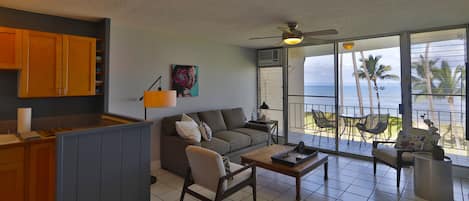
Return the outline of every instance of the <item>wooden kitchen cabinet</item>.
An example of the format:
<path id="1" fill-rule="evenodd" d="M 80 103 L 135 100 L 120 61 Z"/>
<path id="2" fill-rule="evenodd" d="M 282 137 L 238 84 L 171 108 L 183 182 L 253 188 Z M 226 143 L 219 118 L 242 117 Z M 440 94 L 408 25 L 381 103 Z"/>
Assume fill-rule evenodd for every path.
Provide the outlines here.
<path id="1" fill-rule="evenodd" d="M 27 155 L 26 170 L 27 168 L 26 197 L 26 201 L 51 201 L 55 200 L 55 193 L 56 161 L 56 156 L 55 139 L 48 139 L 35 142 L 30 142 L 26 149 Z"/>
<path id="2" fill-rule="evenodd" d="M 68 96 L 84 96 L 95 95 L 96 69 L 96 39 L 94 38 L 76 36 L 64 35 L 63 40 L 63 95 Z"/>
<path id="3" fill-rule="evenodd" d="M 20 143 L 20 146 L 12 145 L 14 146 L 6 146 L 0 148 L 0 200 L 11 201 L 23 201 L 24 199 L 24 148 Z"/>
<path id="4" fill-rule="evenodd" d="M 22 42 L 22 69 L 20 73 L 19 96 L 23 98 L 40 97 L 84 96 L 90 96 L 95 95 L 96 75 L 96 38 L 67 35 L 41 32 L 31 31 L 24 31 Z"/>
<path id="5" fill-rule="evenodd" d="M 21 69 L 21 56 L 22 30 L 4 27 L 0 27 L 0 69 Z"/>
<path id="6" fill-rule="evenodd" d="M 22 47 L 22 69 L 20 73 L 19 87 L 19 97 L 56 97 L 62 95 L 62 35 L 58 34 L 24 30 L 23 34 Z"/>

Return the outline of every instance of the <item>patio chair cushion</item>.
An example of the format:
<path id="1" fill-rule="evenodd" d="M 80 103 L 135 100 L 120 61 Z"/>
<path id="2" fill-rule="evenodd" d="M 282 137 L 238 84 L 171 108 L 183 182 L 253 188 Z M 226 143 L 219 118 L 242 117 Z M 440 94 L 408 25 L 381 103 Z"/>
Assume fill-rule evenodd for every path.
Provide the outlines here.
<path id="1" fill-rule="evenodd" d="M 233 130 L 247 135 L 250 136 L 251 140 L 251 144 L 254 145 L 255 145 L 268 142 L 268 137 L 269 133 L 249 128 L 239 128 Z"/>
<path id="2" fill-rule="evenodd" d="M 390 147 L 379 147 L 381 148 L 373 149 L 372 151 L 372 155 L 378 159 L 387 163 L 391 165 L 396 166 L 397 164 L 397 149 Z M 402 160 L 406 162 L 412 162 L 414 159 L 413 154 L 410 152 L 404 152 L 402 155 Z"/>
<path id="3" fill-rule="evenodd" d="M 234 176 L 233 179 L 227 181 L 227 183 L 228 189 L 250 178 L 251 176 L 251 168 L 249 168 Z M 242 168 L 243 168 L 243 166 L 230 162 L 230 168 L 231 172 L 234 172 Z"/>
<path id="4" fill-rule="evenodd" d="M 230 144 L 230 152 L 236 151 L 245 147 L 247 147 L 251 145 L 251 137 L 247 135 L 238 132 L 232 131 L 222 131 L 215 133 L 213 136 L 222 140 L 225 141 Z"/>
<path id="5" fill-rule="evenodd" d="M 214 137 L 211 137 L 213 138 L 209 141 L 201 141 L 201 146 L 208 149 L 212 150 L 222 155 L 223 155 L 229 152 L 230 150 L 230 144 L 227 142 L 218 138 Z"/>

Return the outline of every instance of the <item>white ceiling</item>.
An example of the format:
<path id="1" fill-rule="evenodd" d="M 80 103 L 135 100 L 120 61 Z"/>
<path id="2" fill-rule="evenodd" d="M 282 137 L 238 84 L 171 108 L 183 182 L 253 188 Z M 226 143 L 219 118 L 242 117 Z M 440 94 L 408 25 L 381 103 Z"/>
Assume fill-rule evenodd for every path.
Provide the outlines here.
<path id="1" fill-rule="evenodd" d="M 262 36 L 281 35 L 276 28 L 287 21 L 299 21 L 302 31 L 310 31 L 333 28 L 338 30 L 340 34 L 333 37 L 321 37 L 325 39 L 345 38 L 443 26 L 469 23 L 469 0 L 1 0 L 0 6 L 41 13 L 83 19 L 95 19 L 105 17 L 111 18 L 113 23 L 151 29 L 169 34 L 202 38 L 216 42 L 248 47 L 258 48 L 278 45 L 279 41 L 274 39 L 251 41 L 246 39 L 256 36 Z"/>

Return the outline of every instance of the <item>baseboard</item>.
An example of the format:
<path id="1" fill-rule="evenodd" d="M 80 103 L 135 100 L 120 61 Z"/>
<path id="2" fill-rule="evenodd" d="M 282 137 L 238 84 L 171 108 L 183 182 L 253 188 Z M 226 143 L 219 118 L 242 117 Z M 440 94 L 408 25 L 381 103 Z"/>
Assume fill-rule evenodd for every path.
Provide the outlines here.
<path id="1" fill-rule="evenodd" d="M 151 161 L 151 170 L 160 169 L 161 167 L 161 161 L 159 160 L 153 160 L 155 161 Z"/>

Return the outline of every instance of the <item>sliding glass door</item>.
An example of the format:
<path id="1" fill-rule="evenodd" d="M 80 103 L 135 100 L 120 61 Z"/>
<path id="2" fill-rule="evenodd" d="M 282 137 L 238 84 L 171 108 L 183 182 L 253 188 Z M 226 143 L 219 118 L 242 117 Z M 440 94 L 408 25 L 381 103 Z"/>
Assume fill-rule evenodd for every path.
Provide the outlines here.
<path id="1" fill-rule="evenodd" d="M 401 68 L 400 53 L 400 36 L 390 36 L 367 39 L 357 40 L 342 42 L 338 44 L 339 50 L 338 54 L 339 62 L 338 68 L 339 78 L 339 151 L 367 156 L 371 156 L 371 142 L 374 140 L 395 140 L 401 127 L 402 119 L 398 109 L 401 102 L 401 79 L 400 72 Z"/>
<path id="2" fill-rule="evenodd" d="M 336 106 L 335 102 L 336 98 L 335 94 L 336 86 L 335 78 L 334 45 L 331 44 L 311 46 L 288 48 L 288 142 L 297 144 L 301 141 L 308 145 L 327 150 L 336 151 Z"/>
<path id="3" fill-rule="evenodd" d="M 287 52 L 286 56 L 287 64 L 282 67 L 261 70 L 260 88 L 264 88 L 260 94 L 260 105 L 265 99 L 278 114 L 276 118 L 286 121 L 284 132 L 287 136 L 286 142 L 296 144 L 302 141 L 311 146 L 334 152 L 347 153 L 364 156 L 371 156 L 372 140 L 395 140 L 400 131 L 413 127 L 427 129 L 422 119 L 431 119 L 441 134 L 440 144 L 457 165 L 469 166 L 469 150 L 466 138 L 466 104 L 467 28 L 461 28 L 412 33 L 404 32 L 399 35 L 393 35 L 353 40 L 344 40 L 330 44 L 286 48 Z M 271 71 L 275 73 L 275 84 L 270 84 L 262 79 Z M 286 93 L 286 99 L 275 94 L 275 90 L 280 94 Z M 286 82 L 289 88 L 285 89 L 280 85 Z M 267 86 L 275 86 L 271 89 Z M 284 110 L 288 113 L 283 115 Z"/>
<path id="4" fill-rule="evenodd" d="M 419 128 L 428 129 L 422 119 L 429 119 L 434 122 L 441 136 L 440 144 L 444 149 L 446 154 L 450 156 L 455 164 L 467 166 L 469 165 L 467 142 L 465 139 L 466 125 L 466 63 L 467 59 L 466 40 L 466 28 L 417 33 L 411 34 L 411 42 L 412 80 L 411 84 L 412 88 L 412 126 Z"/>

